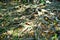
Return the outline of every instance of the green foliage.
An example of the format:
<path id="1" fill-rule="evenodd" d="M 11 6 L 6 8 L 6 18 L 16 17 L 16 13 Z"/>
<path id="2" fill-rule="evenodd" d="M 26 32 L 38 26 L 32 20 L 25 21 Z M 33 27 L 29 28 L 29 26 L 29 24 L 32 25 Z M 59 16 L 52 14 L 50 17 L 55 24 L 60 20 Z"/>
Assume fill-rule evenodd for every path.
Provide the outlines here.
<path id="1" fill-rule="evenodd" d="M 55 34 L 52 38 L 52 40 L 58 39 L 57 38 L 57 34 Z"/>
<path id="2" fill-rule="evenodd" d="M 26 38 L 28 38 L 27 40 L 31 40 L 31 39 L 29 39 L 29 38 L 34 38 L 34 40 L 49 40 L 49 38 L 52 38 L 52 40 L 56 39 L 57 38 L 57 34 L 54 35 L 53 37 L 50 37 L 50 35 L 52 35 L 56 30 L 54 30 L 55 26 L 57 26 L 60 20 L 57 18 L 58 20 L 56 20 L 56 18 L 57 16 L 54 15 L 52 16 L 52 14 L 50 15 L 50 12 L 52 12 L 52 11 L 48 11 L 48 13 L 40 16 L 38 16 L 38 13 L 36 14 L 37 11 L 36 10 L 37 7 L 39 7 L 41 10 L 40 5 L 33 5 L 33 4 L 25 5 L 25 3 L 27 3 L 27 1 L 26 0 L 22 0 L 22 2 L 23 4 L 21 4 L 17 2 L 18 4 L 16 4 L 16 2 L 15 3 L 9 3 L 10 5 L 4 5 L 4 6 L 1 6 L 1 8 L 0 11 L 2 11 L 2 12 L 0 12 L 0 14 L 2 14 L 4 16 L 0 17 L 0 33 L 2 36 L 0 38 L 2 37 L 2 39 L 1 40 L 4 39 L 4 40 L 25 40 Z M 33 33 L 31 35 L 29 34 L 30 31 L 33 31 L 34 32 L 34 35 L 32 36 Z M 40 0 L 42 4 L 44 4 L 45 2 L 44 0 Z M 49 9 L 49 7 L 50 5 L 47 5 L 47 8 L 46 9 Z M 47 18 L 44 18 L 45 17 L 45 15 L 49 16 Z M 54 10 L 52 9 L 52 6 L 50 7 L 50 9 Z M 17 10 L 15 6 L 17 6 Z M 45 5 L 42 5 L 42 6 L 45 6 Z M 26 30 L 25 30 L 25 27 L 26 27 Z M 54 17 L 55 19 L 52 18 Z M 31 27 L 32 29 L 30 30 Z M 31 2 L 33 1 L 31 0 Z M 42 13 L 44 13 L 41 11 Z M 57 27 L 58 29 L 59 27 Z M 22 6 L 20 7 L 20 6 Z M 5 9 L 7 9 L 5 10 Z M 23 10 L 25 10 L 23 11 Z M 51 30 L 51 29 L 53 29 Z M 22 32 L 22 31 L 24 31 Z M 52 32 L 52 31 L 54 31 Z M 5 34 L 3 35 L 3 34 Z M 47 35 L 49 35 L 47 36 Z M 18 1 L 18 0 L 17 0 Z M 15 4 L 16 4 L 16 5 Z M 36 7 L 35 7 L 36 6 Z M 55 7 L 55 6 L 54 7 Z M 57 6 L 56 6 L 57 7 Z M 59 21 L 58 21 L 59 20 Z M 54 26 L 54 27 L 53 27 Z M 49 36 L 49 37 L 48 36 Z M 33 39 L 32 40 L 33 40 Z"/>
<path id="3" fill-rule="evenodd" d="M 44 4 L 45 2 L 45 0 L 40 0 L 40 3 Z"/>
<path id="4" fill-rule="evenodd" d="M 6 29 L 4 28 L 0 28 L 0 34 L 4 33 L 5 31 L 6 33 Z"/>

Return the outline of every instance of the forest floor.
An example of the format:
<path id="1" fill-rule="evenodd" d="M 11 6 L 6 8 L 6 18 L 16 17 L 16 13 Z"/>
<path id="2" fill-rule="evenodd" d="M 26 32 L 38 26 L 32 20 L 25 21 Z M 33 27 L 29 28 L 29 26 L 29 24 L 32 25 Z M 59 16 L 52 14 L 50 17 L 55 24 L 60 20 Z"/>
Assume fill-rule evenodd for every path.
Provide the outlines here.
<path id="1" fill-rule="evenodd" d="M 58 36 L 60 33 L 59 34 L 60 30 L 59 32 L 60 29 L 60 3 L 55 3 L 43 5 L 39 4 L 28 4 L 14 3 L 10 2 L 12 3 L 5 4 L 7 3 L 0 3 L 0 40 L 54 40 L 54 39 L 56 40 L 60 37 Z M 37 10 L 38 9 L 40 10 Z"/>

